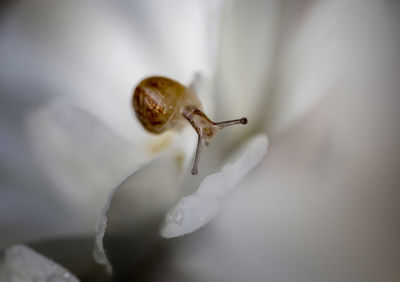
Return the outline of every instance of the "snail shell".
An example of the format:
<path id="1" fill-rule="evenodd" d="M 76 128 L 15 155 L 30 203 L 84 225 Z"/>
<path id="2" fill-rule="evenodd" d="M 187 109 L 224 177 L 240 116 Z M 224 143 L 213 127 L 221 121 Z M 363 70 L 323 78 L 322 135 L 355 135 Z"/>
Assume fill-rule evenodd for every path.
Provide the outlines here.
<path id="1" fill-rule="evenodd" d="M 135 89 L 132 101 L 134 110 L 137 117 L 145 129 L 150 132 L 158 134 L 163 132 L 166 130 L 176 127 L 184 120 L 182 114 L 185 108 L 189 106 L 196 108 L 201 108 L 201 104 L 192 91 L 187 88 L 178 82 L 165 77 L 157 77 L 145 78 Z"/>

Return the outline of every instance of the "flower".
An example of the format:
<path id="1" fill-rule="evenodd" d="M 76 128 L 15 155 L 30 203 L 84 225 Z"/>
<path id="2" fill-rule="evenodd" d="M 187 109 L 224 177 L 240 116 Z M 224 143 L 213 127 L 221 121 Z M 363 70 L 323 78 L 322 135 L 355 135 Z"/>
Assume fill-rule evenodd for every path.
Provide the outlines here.
<path id="1" fill-rule="evenodd" d="M 5 225 L 7 244 L 54 236 L 69 236 L 93 231 L 93 224 L 109 190 L 128 174 L 147 163 L 152 163 L 132 178 L 136 187 L 123 187 L 114 200 L 109 220 L 111 233 L 131 235 L 147 229 L 135 246 L 145 243 L 156 244 L 154 228 L 182 195 L 194 192 L 202 178 L 184 177 L 195 145 L 194 133 L 190 131 L 153 138 L 142 130 L 127 107 L 133 85 L 144 76 L 155 72 L 169 76 L 187 84 L 196 71 L 202 73 L 205 79 L 199 94 L 208 112 L 217 119 L 248 115 L 250 122 L 247 127 L 224 132 L 211 145 L 203 159 L 201 169 L 203 176 L 219 170 L 223 159 L 252 133 L 267 132 L 272 138 L 271 151 L 268 158 L 223 201 L 223 208 L 214 222 L 193 235 L 166 243 L 170 251 L 162 270 L 153 276 L 186 272 L 203 280 L 230 281 L 258 280 L 267 276 L 277 281 L 320 280 L 347 280 L 354 275 L 361 278 L 364 265 L 394 278 L 399 274 L 395 267 L 379 265 L 374 256 L 390 261 L 391 254 L 380 247 L 379 240 L 398 233 L 383 229 L 379 234 L 368 236 L 390 212 L 379 205 L 380 216 L 373 218 L 366 207 L 376 194 L 384 204 L 387 194 L 377 193 L 372 183 L 366 183 L 369 190 L 360 189 L 364 173 L 378 172 L 375 179 L 394 179 L 390 172 L 383 173 L 381 167 L 392 167 L 389 158 L 379 158 L 382 165 L 371 162 L 370 152 L 384 141 L 387 155 L 392 151 L 395 134 L 383 141 L 374 139 L 382 134 L 368 135 L 367 125 L 387 121 L 384 133 L 390 133 L 396 110 L 376 111 L 385 115 L 372 120 L 368 113 L 384 108 L 392 109 L 398 100 L 389 94 L 398 87 L 391 75 L 396 68 L 396 43 L 390 10 L 379 1 L 339 1 L 288 3 L 269 1 L 253 3 L 223 2 L 216 5 L 211 2 L 178 2 L 165 4 L 153 1 L 139 2 L 96 3 L 96 7 L 83 3 L 56 3 L 44 1 L 11 6 L 3 25 L 0 55 L 2 59 L 1 77 L 8 93 L 15 92 L 24 100 L 30 92 L 27 122 L 28 146 L 48 178 L 31 176 L 31 185 L 23 184 L 19 191 L 7 190 L 4 210 L 21 220 L 17 232 L 10 231 L 11 224 Z M 45 218 L 41 230 L 24 217 L 34 211 L 33 218 Z M 14 159 L 21 147 L 10 137 L 7 147 L 15 149 L 9 155 Z M 311 113 L 303 116 L 322 96 L 327 96 Z M 21 197 L 27 188 L 33 200 Z M 372 92 L 383 93 L 383 100 L 376 99 Z M 358 200 L 358 194 L 367 197 L 367 203 Z M 5 101 L 14 101 L 14 97 L 4 97 Z M 40 105 L 38 110 L 32 111 L 32 105 Z M 368 248 L 368 244 L 376 247 L 377 252 Z M 355 267 L 354 273 L 345 266 Z"/>

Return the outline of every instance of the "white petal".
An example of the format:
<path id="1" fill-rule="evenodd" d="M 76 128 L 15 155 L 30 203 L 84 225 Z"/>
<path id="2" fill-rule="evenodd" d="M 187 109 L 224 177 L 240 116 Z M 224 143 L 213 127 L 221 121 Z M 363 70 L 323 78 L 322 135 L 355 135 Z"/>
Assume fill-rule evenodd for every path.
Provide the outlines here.
<path id="1" fill-rule="evenodd" d="M 108 191 L 121 179 L 152 158 L 149 148 L 138 144 L 132 145 L 103 124 L 93 116 L 78 108 L 59 102 L 44 107 L 32 113 L 27 120 L 27 132 L 31 147 L 39 164 L 52 182 L 54 190 L 48 192 L 60 195 L 74 215 L 74 226 L 83 233 L 93 229 L 93 225 L 101 207 L 99 203 L 104 202 Z"/>
<path id="2" fill-rule="evenodd" d="M 377 1 L 313 1 L 315 2 L 303 3 L 293 2 L 285 8 L 282 14 L 282 25 L 286 27 L 279 43 L 278 63 L 273 77 L 275 84 L 269 100 L 267 126 L 270 131 L 278 132 L 290 126 L 327 94 L 335 92 L 338 85 L 342 85 L 347 82 L 348 77 L 356 77 L 360 72 L 359 68 L 354 71 L 354 65 L 359 65 L 360 61 L 369 61 L 362 55 L 362 60 L 356 59 L 378 40 L 374 34 L 375 22 L 370 19 L 375 19 L 374 10 L 382 4 Z"/>
<path id="3" fill-rule="evenodd" d="M 112 272 L 112 267 L 110 262 L 106 254 L 104 247 L 103 241 L 105 234 L 107 226 L 107 214 L 110 208 L 110 205 L 114 195 L 123 184 L 136 173 L 136 171 L 131 174 L 119 184 L 116 186 L 108 193 L 105 205 L 103 207 L 97 222 L 96 226 L 96 230 L 95 243 L 93 253 L 93 257 L 96 262 L 105 266 L 108 273 L 111 274 Z"/>
<path id="4" fill-rule="evenodd" d="M 188 173 L 189 160 L 194 150 L 195 142 L 192 130 L 184 130 L 179 137 L 180 137 L 169 149 L 164 152 L 153 162 L 147 165 L 143 165 L 138 169 L 130 174 L 109 192 L 105 203 L 99 215 L 96 227 L 95 245 L 93 252 L 93 256 L 96 262 L 106 266 L 108 273 L 112 274 L 112 267 L 104 249 L 103 242 L 108 223 L 109 211 L 111 207 L 111 202 L 115 201 L 113 208 L 118 216 L 120 223 L 123 216 L 125 220 L 119 225 L 125 225 L 121 229 L 129 229 L 131 225 L 139 222 L 146 221 L 150 218 L 152 220 L 155 213 L 164 214 L 165 210 L 170 207 L 179 194 L 179 183 L 183 175 Z M 117 192 L 125 187 L 125 194 L 119 199 L 123 198 L 122 203 L 116 196 Z M 128 209 L 123 208 L 128 205 Z"/>
<path id="5" fill-rule="evenodd" d="M 363 50 L 376 42 L 373 32 L 364 32 L 359 27 L 370 21 L 371 15 L 365 8 L 365 3 L 356 1 L 255 1 L 251 2 L 233 1 L 223 9 L 219 63 L 216 79 L 218 98 L 218 120 L 238 116 L 247 116 L 249 120 L 248 130 L 253 130 L 252 125 L 264 128 L 270 134 L 279 133 L 292 125 L 339 82 L 344 80 L 347 75 L 354 76 L 354 73 L 348 74 L 355 62 L 354 57 L 358 57 L 359 50 Z"/>
<path id="6" fill-rule="evenodd" d="M 21 282 L 43 281 L 44 282 L 77 282 L 79 281 L 74 275 L 64 268 L 53 261 L 41 255 L 24 245 L 16 245 L 6 249 L 4 252 L 4 256 L 3 261 L 0 262 L 0 281 Z"/>
<path id="7" fill-rule="evenodd" d="M 243 147 L 239 158 L 231 164 L 225 165 L 221 172 L 210 175 L 203 180 L 198 190 L 192 195 L 182 198 L 178 203 L 167 215 L 165 224 L 161 231 L 161 235 L 166 238 L 170 238 L 184 235 L 192 232 L 200 228 L 214 218 L 219 209 L 221 198 L 225 197 L 262 159 L 267 152 L 268 144 L 268 138 L 264 135 L 260 135 L 253 138 Z"/>
<path id="8" fill-rule="evenodd" d="M 108 273 L 111 274 L 113 270 L 112 271 L 112 266 L 107 256 L 105 251 L 103 242 L 107 227 L 107 214 L 110 208 L 111 202 L 113 199 L 115 194 L 126 182 L 134 177 L 134 175 L 141 169 L 138 169 L 126 177 L 122 182 L 117 185 L 108 193 L 106 201 L 102 209 L 97 222 L 96 226 L 96 230 L 95 243 L 93 253 L 93 257 L 96 262 L 105 266 Z"/>
<path id="9" fill-rule="evenodd" d="M 248 130 L 257 122 L 262 118 L 263 113 L 260 109 L 260 103 L 264 103 L 264 100 L 267 95 L 265 85 L 268 81 L 269 76 L 274 58 L 274 50 L 277 40 L 277 23 L 279 16 L 279 1 L 230 1 L 223 7 L 220 44 L 218 59 L 218 67 L 216 77 L 216 82 L 217 86 L 216 91 L 217 99 L 218 119 L 230 119 L 239 116 L 246 116 L 249 120 Z"/>

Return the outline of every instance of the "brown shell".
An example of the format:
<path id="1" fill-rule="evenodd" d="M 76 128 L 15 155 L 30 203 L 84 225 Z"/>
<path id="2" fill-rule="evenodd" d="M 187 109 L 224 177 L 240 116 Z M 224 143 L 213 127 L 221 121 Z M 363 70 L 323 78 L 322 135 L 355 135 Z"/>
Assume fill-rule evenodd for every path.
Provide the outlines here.
<path id="1" fill-rule="evenodd" d="M 160 133 L 174 126 L 174 122 L 173 121 L 180 110 L 180 105 L 185 94 L 186 87 L 176 81 L 163 77 L 149 77 L 140 82 L 140 84 L 135 88 L 132 100 L 134 110 L 137 117 L 145 129 L 153 133 Z"/>

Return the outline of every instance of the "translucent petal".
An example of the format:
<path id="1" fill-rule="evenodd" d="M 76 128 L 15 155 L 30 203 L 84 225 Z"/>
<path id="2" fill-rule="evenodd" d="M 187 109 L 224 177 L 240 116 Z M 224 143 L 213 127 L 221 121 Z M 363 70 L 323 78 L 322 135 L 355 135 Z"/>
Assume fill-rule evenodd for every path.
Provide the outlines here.
<path id="1" fill-rule="evenodd" d="M 224 166 L 221 172 L 210 175 L 203 180 L 198 190 L 193 194 L 181 199 L 173 209 L 167 214 L 165 223 L 161 231 L 161 235 L 166 238 L 170 238 L 184 235 L 192 232 L 200 228 L 214 218 L 218 211 L 220 206 L 220 200 L 228 194 L 263 158 L 267 151 L 268 145 L 268 138 L 264 135 L 260 135 L 252 138 L 246 144 L 240 151 L 240 157 L 236 159 L 233 163 Z"/>
<path id="2" fill-rule="evenodd" d="M 60 102 L 47 105 L 32 113 L 27 119 L 27 132 L 30 143 L 31 149 L 35 154 L 38 163 L 52 182 L 53 190 L 48 192 L 60 195 L 65 203 L 74 215 L 74 226 L 82 232 L 92 231 L 101 206 L 98 204 L 105 201 L 107 192 L 123 178 L 142 164 L 152 159 L 155 154 L 144 144 L 132 144 L 123 139 L 92 115 L 79 108 Z"/>
<path id="3" fill-rule="evenodd" d="M 158 229 L 163 216 L 167 210 L 178 198 L 180 194 L 179 183 L 184 175 L 189 174 L 190 158 L 195 145 L 194 133 L 188 130 L 184 130 L 181 134 L 179 139 L 169 149 L 164 152 L 153 162 L 141 166 L 141 168 L 134 171 L 125 178 L 108 193 L 106 201 L 99 215 L 96 227 L 95 245 L 93 255 L 97 263 L 104 265 L 110 274 L 113 270 L 104 246 L 104 239 L 108 223 L 117 227 L 113 229 L 118 229 L 117 233 L 125 229 L 128 235 L 134 229 L 140 229 L 142 223 L 153 225 Z M 153 236 L 147 236 L 146 240 L 152 240 Z M 137 234 L 144 230 L 136 230 Z M 112 209 L 111 215 L 109 215 L 111 207 Z M 154 218 L 159 218 L 159 220 L 154 220 Z"/>
<path id="4" fill-rule="evenodd" d="M 289 127 L 322 98 L 329 93 L 333 92 L 336 86 L 343 83 L 346 75 L 351 67 L 352 58 L 357 55 L 359 48 L 365 48 L 362 44 L 354 49 L 349 46 L 356 46 L 364 35 L 358 32 L 353 32 L 350 26 L 354 27 L 360 24 L 359 15 L 363 14 L 364 10 L 357 1 L 332 1 L 300 2 L 296 1 L 282 7 L 281 18 L 280 22 L 282 27 L 280 40 L 276 56 L 278 61 L 272 76 L 273 80 L 264 95 L 269 95 L 266 119 L 266 126 L 271 131 L 278 132 Z M 362 16 L 368 22 L 368 13 Z M 373 44 L 374 40 L 365 45 Z M 355 76 L 352 72 L 349 76 Z M 368 33 L 367 38 L 372 34 Z"/>
<path id="5" fill-rule="evenodd" d="M 53 282 L 78 282 L 79 280 L 71 273 L 66 269 L 49 259 L 43 256 L 26 246 L 22 245 L 15 245 L 4 250 L 4 257 L 0 264 L 0 281 L 9 282 L 30 282 L 34 281 Z"/>
<path id="6" fill-rule="evenodd" d="M 218 66 L 216 76 L 216 88 L 218 115 L 217 120 L 229 119 L 238 116 L 246 116 L 249 120 L 249 124 L 246 129 L 250 131 L 262 118 L 263 120 L 263 111 L 259 109 L 265 102 L 265 88 L 271 69 L 271 65 L 274 59 L 274 49 L 277 39 L 277 20 L 279 17 L 279 8 L 278 1 L 248 1 L 227 1 L 223 8 L 222 13 L 220 39 L 220 46 L 218 56 Z"/>
<path id="7" fill-rule="evenodd" d="M 115 193 L 130 179 L 140 170 L 136 170 L 121 182 L 117 185 L 108 193 L 105 205 L 104 205 L 97 222 L 96 227 L 95 246 L 94 244 L 93 257 L 96 262 L 105 266 L 108 273 L 111 274 L 112 272 L 112 267 L 110 262 L 107 256 L 105 251 L 103 242 L 107 227 L 107 214 L 110 208 L 111 202 L 114 197 Z"/>
<path id="8" fill-rule="evenodd" d="M 223 8 L 218 68 L 216 76 L 216 89 L 218 105 L 218 119 L 239 115 L 247 116 L 249 120 L 248 131 L 252 130 L 256 127 L 265 129 L 270 134 L 275 134 L 289 127 L 314 105 L 336 84 L 338 79 L 347 71 L 349 66 L 343 56 L 350 58 L 356 51 L 347 46 L 353 46 L 353 41 L 361 35 L 351 32 L 343 24 L 343 20 L 349 21 L 348 27 L 356 24 L 350 20 L 354 13 L 347 13 L 356 6 L 347 1 L 259 1 L 245 2 L 236 0 L 231 2 Z M 230 132 L 231 136 L 242 132 Z"/>

